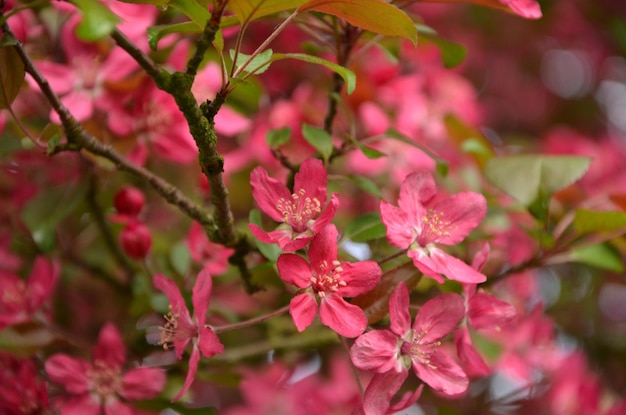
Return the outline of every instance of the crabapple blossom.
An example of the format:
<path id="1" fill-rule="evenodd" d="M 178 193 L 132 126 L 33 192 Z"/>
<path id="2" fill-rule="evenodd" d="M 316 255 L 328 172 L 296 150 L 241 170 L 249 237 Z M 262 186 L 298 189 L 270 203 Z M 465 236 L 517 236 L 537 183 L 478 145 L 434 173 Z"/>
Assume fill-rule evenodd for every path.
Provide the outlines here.
<path id="1" fill-rule="evenodd" d="M 0 413 L 6 415 L 35 415 L 45 413 L 49 410 L 49 402 L 46 382 L 38 377 L 38 369 L 33 359 L 18 358 L 9 354 L 4 352 L 0 352 Z"/>
<path id="2" fill-rule="evenodd" d="M 412 259 L 415 266 L 423 273 L 441 283 L 444 281 L 441 275 L 465 283 L 480 283 L 485 281 L 486 277 L 465 263 L 440 249 L 434 244 L 454 245 L 462 241 L 483 220 L 487 210 L 485 198 L 480 194 L 472 192 L 463 192 L 437 200 L 435 183 L 430 171 L 420 170 L 407 176 L 402 184 L 397 207 L 383 200 L 380 204 L 381 219 L 387 228 L 387 238 L 391 244 L 399 248 L 408 249 L 407 254 Z"/>
<path id="3" fill-rule="evenodd" d="M 195 377 L 199 365 L 200 354 L 208 358 L 223 352 L 224 347 L 217 336 L 210 327 L 205 325 L 207 311 L 212 289 L 212 278 L 206 270 L 202 270 L 197 276 L 192 295 L 192 301 L 195 313 L 192 319 L 179 289 L 173 281 L 160 274 L 154 276 L 153 281 L 154 286 L 168 297 L 170 304 L 170 311 L 166 316 L 166 324 L 161 329 L 161 339 L 159 343 L 167 350 L 174 348 L 177 358 L 181 360 L 185 349 L 190 342 L 192 343 L 192 350 L 189 362 L 189 369 L 183 387 L 171 401 L 179 400 L 190 387 Z"/>
<path id="4" fill-rule="evenodd" d="M 463 301 L 459 295 L 454 293 L 442 294 L 424 303 L 411 326 L 409 310 L 409 294 L 405 283 L 401 282 L 391 295 L 389 302 L 390 329 L 368 331 L 357 338 L 350 352 L 351 358 L 356 367 L 363 370 L 373 370 L 376 374 L 369 387 L 369 394 L 380 399 L 380 395 L 391 397 L 397 392 L 407 376 L 410 366 L 419 378 L 434 389 L 444 394 L 454 396 L 465 392 L 469 383 L 466 374 L 442 346 L 441 339 L 455 329 L 463 317 L 464 311 Z M 374 414 L 386 412 L 369 411 L 365 405 L 369 405 L 369 401 L 364 401 L 364 412 Z M 385 406 L 379 403 L 376 407 L 381 408 Z M 405 396 L 402 401 L 411 400 Z M 413 402 L 419 397 L 413 395 Z"/>
<path id="5" fill-rule="evenodd" d="M 67 393 L 53 401 L 53 406 L 59 409 L 61 414 L 81 414 L 88 415 L 111 414 L 130 415 L 138 413 L 126 401 L 131 400 L 140 400 L 154 398 L 160 393 L 165 385 L 166 378 L 162 370 L 156 368 L 138 367 L 124 372 L 123 367 L 126 360 L 124 346 L 121 335 L 115 325 L 109 323 L 102 328 L 98 338 L 98 342 L 93 351 L 92 361 L 88 361 L 63 354 L 56 354 L 50 357 L 45 364 L 46 371 L 51 380 L 63 386 Z"/>
<path id="6" fill-rule="evenodd" d="M 222 245 L 211 242 L 199 223 L 193 222 L 187 236 L 185 241 L 190 253 L 192 260 L 202 264 L 203 268 L 211 275 L 219 275 L 223 273 L 227 270 L 229 257 L 234 253 L 234 249 L 225 247 Z"/>
<path id="7" fill-rule="evenodd" d="M 286 282 L 294 285 L 301 289 L 290 302 L 290 312 L 298 331 L 302 331 L 312 324 L 318 311 L 322 322 L 341 335 L 347 337 L 355 337 L 364 332 L 367 325 L 367 319 L 362 309 L 345 301 L 342 297 L 354 297 L 368 292 L 379 283 L 382 273 L 380 267 L 373 261 L 364 261 L 352 263 L 338 261 L 337 256 L 338 251 L 337 244 L 338 233 L 336 227 L 331 224 L 323 228 L 312 240 L 308 253 L 309 261 L 296 254 L 289 253 L 283 254 L 277 259 L 277 265 L 281 278 Z"/>
<path id="8" fill-rule="evenodd" d="M 321 161 L 316 159 L 307 159 L 302 164 L 294 179 L 294 190 L 291 194 L 286 186 L 275 179 L 269 177 L 266 170 L 259 166 L 252 171 L 250 180 L 253 197 L 263 212 L 278 222 L 282 222 L 274 231 L 266 232 L 254 223 L 248 225 L 254 236 L 262 242 L 267 243 L 276 243 L 285 251 L 295 251 L 307 245 L 315 235 L 331 221 L 338 207 L 338 196 L 333 193 L 330 201 L 326 207 L 327 193 L 327 176 L 326 171 Z"/>

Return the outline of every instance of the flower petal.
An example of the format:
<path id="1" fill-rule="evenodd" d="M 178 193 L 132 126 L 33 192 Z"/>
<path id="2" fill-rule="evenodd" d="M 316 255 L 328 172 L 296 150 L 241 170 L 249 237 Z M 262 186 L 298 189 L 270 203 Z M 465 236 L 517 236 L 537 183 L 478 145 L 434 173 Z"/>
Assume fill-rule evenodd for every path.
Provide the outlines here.
<path id="1" fill-rule="evenodd" d="M 412 365 L 417 376 L 434 389 L 447 395 L 454 396 L 464 393 L 467 389 L 469 382 L 467 376 L 463 370 L 443 349 L 439 348 L 430 357 L 428 366 L 417 360 L 413 360 Z"/>
<path id="2" fill-rule="evenodd" d="M 294 192 L 298 192 L 300 189 L 304 189 L 306 197 L 312 198 L 317 198 L 322 206 L 326 203 L 327 195 L 327 172 L 321 160 L 312 158 L 308 158 L 302 163 L 299 170 L 294 177 Z"/>
<path id="3" fill-rule="evenodd" d="M 284 222 L 284 218 L 282 214 L 276 207 L 278 202 L 281 198 L 285 200 L 291 200 L 291 195 L 285 185 L 277 180 L 268 176 L 267 172 L 263 167 L 259 166 L 250 173 L 250 181 L 252 188 L 252 195 L 261 210 L 277 222 Z"/>
<path id="4" fill-rule="evenodd" d="M 182 389 L 178 393 L 172 400 L 172 403 L 180 399 L 187 391 L 193 382 L 195 378 L 197 371 L 200 358 L 200 351 L 198 347 L 193 347 L 189 362 L 188 370 Z"/>
<path id="5" fill-rule="evenodd" d="M 311 325 L 317 314 L 318 308 L 314 295 L 306 292 L 293 297 L 290 303 L 290 313 L 298 331 L 301 332 L 309 326 Z"/>
<path id="6" fill-rule="evenodd" d="M 350 353 L 351 360 L 356 367 L 362 370 L 374 371 L 382 373 L 396 369 L 398 362 L 398 356 L 400 351 L 398 337 L 388 330 L 373 330 L 365 333 L 358 337 L 351 348 Z"/>
<path id="7" fill-rule="evenodd" d="M 172 307 L 174 314 L 179 314 L 184 317 L 185 320 L 191 321 L 191 318 L 185 302 L 177 285 L 171 280 L 160 274 L 158 274 L 153 277 L 153 286 L 164 293 L 168 299 Z"/>
<path id="8" fill-rule="evenodd" d="M 508 303 L 499 299 L 492 295 L 485 293 L 479 292 L 471 297 L 468 303 L 468 309 L 467 316 L 473 329 L 496 329 L 510 322 L 516 315 L 515 307 Z"/>
<path id="9" fill-rule="evenodd" d="M 396 287 L 389 300 L 389 308 L 390 330 L 400 338 L 404 338 L 407 333 L 411 328 L 411 317 L 409 311 L 409 295 L 408 290 L 404 281 L 403 281 Z"/>
<path id="10" fill-rule="evenodd" d="M 364 332 L 367 326 L 367 319 L 362 309 L 355 305 L 347 303 L 342 297 L 336 294 L 326 295 L 321 301 L 319 313 L 322 323 L 344 337 L 353 338 L 358 336 Z"/>
<path id="11" fill-rule="evenodd" d="M 338 246 L 337 248 L 338 232 L 334 224 L 329 224 L 321 230 L 312 240 L 308 253 L 311 266 L 314 271 L 320 271 L 323 276 L 328 270 L 327 268 L 325 272 L 320 269 L 323 267 L 329 267 L 337 258 Z"/>
<path id="12" fill-rule="evenodd" d="M 408 371 L 394 372 L 396 371 L 387 371 L 389 372 L 375 374 L 368 385 L 364 394 L 362 407 L 364 415 L 385 415 L 390 413 L 389 409 L 391 405 L 391 401 L 394 396 L 402 386 L 408 375 Z M 417 400 L 418 394 L 415 401 L 411 402 L 407 407 Z"/>
<path id="13" fill-rule="evenodd" d="M 440 243 L 447 245 L 453 245 L 457 244 L 466 238 L 473 229 L 475 229 L 485 216 L 487 211 L 487 205 L 485 197 L 481 194 L 473 192 L 462 192 L 446 198 L 437 203 L 433 208 L 439 220 L 436 233 L 430 234 L 435 236 L 430 242 Z"/>
<path id="14" fill-rule="evenodd" d="M 154 398 L 163 390 L 166 382 L 166 377 L 163 370 L 156 368 L 141 367 L 130 370 L 124 374 L 122 381 L 121 389 L 119 392 L 122 397 L 129 400 L 140 400 Z"/>
<path id="15" fill-rule="evenodd" d="M 296 254 L 287 253 L 279 256 L 276 264 L 278 269 L 279 274 L 282 280 L 299 288 L 305 288 L 311 285 L 312 272 L 309 263 L 303 258 Z"/>
<path id="16" fill-rule="evenodd" d="M 125 347 L 120 333 L 116 326 L 111 323 L 107 323 L 100 331 L 97 344 L 94 348 L 93 355 L 93 360 L 105 363 L 107 367 L 114 368 L 118 368 L 122 367 L 125 361 Z"/>
<path id="17" fill-rule="evenodd" d="M 401 186 L 400 194 L 398 200 L 398 204 L 400 209 L 409 214 L 410 217 L 421 218 L 423 215 L 421 207 L 429 202 L 436 194 L 436 185 L 430 170 L 421 169 L 412 173 L 405 178 Z"/>
<path id="18" fill-rule="evenodd" d="M 56 382 L 63 385 L 68 392 L 72 394 L 82 394 L 89 392 L 89 380 L 86 373 L 91 369 L 91 365 L 84 361 L 62 354 L 56 354 L 49 358 L 45 364 L 45 369 L 51 379 Z"/>
<path id="19" fill-rule="evenodd" d="M 198 345 L 204 357 L 209 358 L 224 351 L 224 347 L 219 338 L 213 331 L 210 327 L 205 327 L 201 329 L 199 336 Z"/>
<path id="20" fill-rule="evenodd" d="M 62 402 L 59 406 L 59 412 L 64 415 L 76 415 L 95 414 L 99 414 L 101 409 L 101 405 L 95 397 L 90 394 L 85 394 L 78 396 L 60 401 Z"/>
<path id="21" fill-rule="evenodd" d="M 309 227 L 310 231 L 316 234 L 327 225 L 331 222 L 339 206 L 339 202 L 337 194 L 333 193 L 330 201 L 324 210 L 316 220 Z"/>
<path id="22" fill-rule="evenodd" d="M 341 279 L 346 282 L 346 286 L 341 287 L 337 290 L 337 294 L 343 297 L 353 297 L 367 293 L 377 286 L 382 276 L 382 271 L 379 265 L 373 261 L 362 261 L 354 263 L 343 263 L 340 265 L 343 270 L 341 272 Z"/>
<path id="23" fill-rule="evenodd" d="M 411 243 L 415 241 L 416 237 L 414 229 L 417 222 L 417 218 L 410 218 L 406 212 L 399 208 L 392 205 L 385 201 L 381 201 L 380 208 L 381 219 L 387 229 L 386 234 L 388 241 L 393 245 L 399 248 L 404 249 L 408 248 Z"/>
<path id="24" fill-rule="evenodd" d="M 52 262 L 43 257 L 38 257 L 35 261 L 27 283 L 29 295 L 29 304 L 31 310 L 37 310 L 51 295 L 59 276 L 59 269 L 58 264 Z"/>
<path id="25" fill-rule="evenodd" d="M 209 305 L 209 301 L 212 290 L 212 276 L 204 269 L 199 272 L 196 278 L 196 281 L 192 291 L 192 303 L 194 308 L 194 312 L 198 328 L 204 326 Z"/>
<path id="26" fill-rule="evenodd" d="M 469 377 L 481 377 L 489 375 L 490 369 L 480 355 L 474 348 L 472 344 L 468 329 L 464 327 L 455 332 L 454 337 L 458 357 L 465 372 Z"/>
<path id="27" fill-rule="evenodd" d="M 464 302 L 461 296 L 455 293 L 446 293 L 438 296 L 424 303 L 420 309 L 414 321 L 413 328 L 416 332 L 423 335 L 420 344 L 430 344 L 440 339 L 452 331 L 458 324 L 464 316 L 465 312 Z"/>

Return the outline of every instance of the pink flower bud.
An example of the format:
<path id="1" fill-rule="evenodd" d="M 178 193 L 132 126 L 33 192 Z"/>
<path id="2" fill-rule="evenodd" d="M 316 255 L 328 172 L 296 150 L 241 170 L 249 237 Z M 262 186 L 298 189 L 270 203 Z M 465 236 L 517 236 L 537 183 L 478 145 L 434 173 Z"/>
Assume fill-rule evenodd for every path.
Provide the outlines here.
<path id="1" fill-rule="evenodd" d="M 145 198 L 143 194 L 139 189 L 132 187 L 124 187 L 117 192 L 114 198 L 114 205 L 119 214 L 133 216 L 137 216 L 142 209 L 145 203 Z"/>
<path id="2" fill-rule="evenodd" d="M 152 239 L 149 229 L 143 224 L 135 221 L 128 224 L 121 232 L 119 238 L 122 249 L 129 257 L 136 259 L 144 259 L 151 247 Z"/>

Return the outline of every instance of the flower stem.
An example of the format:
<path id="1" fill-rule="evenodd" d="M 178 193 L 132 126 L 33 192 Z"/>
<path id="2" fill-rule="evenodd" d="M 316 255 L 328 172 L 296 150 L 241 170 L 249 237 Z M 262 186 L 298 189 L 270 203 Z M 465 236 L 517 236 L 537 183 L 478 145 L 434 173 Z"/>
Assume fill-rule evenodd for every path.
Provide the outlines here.
<path id="1" fill-rule="evenodd" d="M 274 317 L 284 313 L 289 310 L 289 304 L 279 309 L 263 315 L 255 317 L 251 319 L 244 321 L 236 323 L 224 325 L 216 327 L 210 327 L 216 335 L 217 334 L 225 332 L 239 329 L 251 326 L 267 320 Z"/>

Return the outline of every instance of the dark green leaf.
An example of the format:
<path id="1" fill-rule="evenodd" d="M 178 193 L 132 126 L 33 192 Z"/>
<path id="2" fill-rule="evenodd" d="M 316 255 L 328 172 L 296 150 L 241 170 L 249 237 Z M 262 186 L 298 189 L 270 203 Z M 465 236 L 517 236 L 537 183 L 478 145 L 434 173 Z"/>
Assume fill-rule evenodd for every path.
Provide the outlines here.
<path id="1" fill-rule="evenodd" d="M 375 239 L 385 237 L 386 233 L 386 228 L 381 221 L 380 214 L 377 212 L 372 212 L 359 217 L 348 223 L 344 230 L 344 237 L 355 242 L 366 242 Z"/>
<path id="2" fill-rule="evenodd" d="M 363 176 L 355 175 L 348 175 L 347 178 L 355 185 L 362 190 L 370 194 L 379 198 L 382 198 L 382 194 L 380 190 L 376 184 L 370 179 Z"/>
<path id="3" fill-rule="evenodd" d="M 14 46 L 5 46 L 0 48 L 0 109 L 4 109 L 9 108 L 18 94 L 25 77 L 25 72 L 24 65 L 17 51 Z M 3 38 L 11 38 L 4 34 Z"/>
<path id="4" fill-rule="evenodd" d="M 194 22 L 189 21 L 187 22 L 177 23 L 169 25 L 161 25 L 149 27 L 147 31 L 148 35 L 148 39 L 149 45 L 152 50 L 157 50 L 158 42 L 165 36 L 169 34 L 178 33 L 200 33 L 204 30 Z"/>
<path id="5" fill-rule="evenodd" d="M 246 64 L 246 62 L 251 56 L 240 52 L 237 55 L 235 64 L 237 68 L 241 67 L 242 65 L 247 64 L 243 72 L 250 74 L 260 74 L 266 71 L 269 67 L 272 61 L 272 57 L 273 53 L 272 49 L 268 49 L 256 55 L 252 60 Z M 230 49 L 230 55 L 231 59 L 235 59 L 235 51 Z"/>
<path id="6" fill-rule="evenodd" d="M 448 40 L 441 37 L 433 30 L 428 28 L 430 30 L 424 30 L 425 26 L 417 25 L 420 40 L 424 40 L 435 44 L 440 50 L 443 63 L 446 68 L 453 68 L 461 64 L 464 60 L 467 54 L 467 49 L 462 45 Z"/>
<path id="7" fill-rule="evenodd" d="M 574 226 L 579 233 L 583 234 L 593 232 L 598 232 L 611 231 L 621 229 L 626 229 L 626 212 L 620 211 L 595 211 L 583 209 L 576 210 L 574 221 Z"/>
<path id="8" fill-rule="evenodd" d="M 354 91 L 356 84 L 356 76 L 354 72 L 344 67 L 318 57 L 310 55 L 298 53 L 289 53 L 285 54 L 281 53 L 273 54 L 271 61 L 275 61 L 288 58 L 291 59 L 295 59 L 311 63 L 322 65 L 335 72 L 341 76 L 345 83 L 347 93 L 350 94 Z"/>
<path id="9" fill-rule="evenodd" d="M 120 19 L 105 6 L 97 0 L 73 0 L 73 3 L 81 10 L 83 17 L 76 29 L 76 33 L 79 38 L 86 41 L 97 41 L 110 34 L 115 28 Z"/>
<path id="10" fill-rule="evenodd" d="M 199 28 L 203 30 L 211 15 L 207 8 L 203 6 L 194 0 L 171 0 L 168 4 L 178 10 L 191 19 Z"/>
<path id="11" fill-rule="evenodd" d="M 304 137 L 320 154 L 325 161 L 327 161 L 332 153 L 334 146 L 333 148 L 332 138 L 330 134 L 324 130 L 307 124 L 302 124 L 302 133 Z"/>
<path id="12" fill-rule="evenodd" d="M 599 268 L 617 273 L 624 273 L 624 264 L 618 252 L 617 252 L 609 246 L 605 244 L 598 244 L 585 247 L 573 249 L 570 253 L 571 260 Z"/>
<path id="13" fill-rule="evenodd" d="M 284 128 L 270 130 L 266 135 L 266 141 L 268 145 L 272 148 L 277 148 L 285 144 L 290 140 L 291 134 L 291 129 L 288 127 L 282 127 Z"/>

